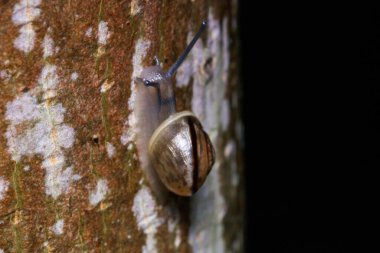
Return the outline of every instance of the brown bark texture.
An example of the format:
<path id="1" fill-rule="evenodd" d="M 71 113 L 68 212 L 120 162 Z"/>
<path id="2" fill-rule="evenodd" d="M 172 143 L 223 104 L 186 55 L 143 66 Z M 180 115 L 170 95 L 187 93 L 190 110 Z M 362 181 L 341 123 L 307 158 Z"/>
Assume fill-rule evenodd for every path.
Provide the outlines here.
<path id="1" fill-rule="evenodd" d="M 242 129 L 238 71 L 237 0 L 124 0 L 66 0 L 0 0 L 0 252 L 184 252 L 243 252 L 244 202 L 242 160 Z M 134 81 L 144 68 L 153 64 L 153 57 L 157 55 L 166 71 L 182 52 L 204 19 L 208 22 L 207 29 L 173 78 L 178 111 L 191 110 L 198 116 L 215 147 L 216 162 L 203 187 L 193 196 L 186 198 L 169 194 L 163 202 L 145 174 L 144 150 L 136 144 L 138 122 Z"/>

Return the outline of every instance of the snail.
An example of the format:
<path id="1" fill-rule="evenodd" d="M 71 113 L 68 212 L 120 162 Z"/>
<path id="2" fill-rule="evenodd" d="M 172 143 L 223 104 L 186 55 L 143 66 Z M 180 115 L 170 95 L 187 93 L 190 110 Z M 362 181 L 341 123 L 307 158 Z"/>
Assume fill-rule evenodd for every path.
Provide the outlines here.
<path id="1" fill-rule="evenodd" d="M 155 66 L 148 67 L 142 70 L 141 77 L 135 79 L 140 94 L 139 101 L 139 106 L 145 110 L 140 109 L 140 117 L 143 123 L 154 127 L 152 134 L 144 132 L 146 130 L 141 130 L 143 136 L 147 134 L 151 136 L 145 136 L 148 141 L 148 158 L 151 165 L 163 184 L 170 191 L 181 196 L 191 196 L 202 186 L 214 163 L 215 159 L 215 151 L 208 135 L 204 130 L 199 120 L 192 112 L 188 111 L 176 112 L 176 102 L 172 85 L 171 79 L 178 68 L 183 62 L 207 26 L 205 20 L 194 37 L 182 54 L 166 73 L 163 70 L 157 57 L 154 58 L 155 62 Z M 152 173 L 147 176 L 152 178 Z"/>

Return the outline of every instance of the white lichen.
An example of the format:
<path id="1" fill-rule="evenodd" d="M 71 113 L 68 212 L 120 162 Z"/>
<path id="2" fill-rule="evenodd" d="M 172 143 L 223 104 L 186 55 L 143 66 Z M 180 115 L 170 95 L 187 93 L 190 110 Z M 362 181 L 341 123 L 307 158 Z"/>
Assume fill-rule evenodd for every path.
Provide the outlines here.
<path id="1" fill-rule="evenodd" d="M 85 36 L 90 37 L 92 36 L 93 29 L 94 28 L 90 27 L 86 30 L 85 35 Z"/>
<path id="2" fill-rule="evenodd" d="M 140 76 L 143 70 L 142 62 L 145 57 L 150 46 L 151 42 L 145 39 L 141 38 L 136 42 L 134 54 L 132 60 L 133 70 L 132 75 L 132 79 L 133 79 Z M 134 107 L 134 99 L 131 95 L 131 97 L 128 102 L 129 107 L 132 108 Z M 131 86 L 131 93 L 135 92 L 135 85 L 136 85 L 134 81 L 132 81 Z"/>
<path id="3" fill-rule="evenodd" d="M 76 81 L 77 80 L 79 75 L 78 74 L 77 72 L 73 72 L 70 76 L 70 78 L 72 81 Z"/>
<path id="4" fill-rule="evenodd" d="M 108 40 L 110 36 L 110 32 L 109 31 L 107 22 L 103 21 L 100 21 L 98 25 L 98 44 L 101 45 L 106 45 Z"/>
<path id="5" fill-rule="evenodd" d="M 67 125 L 63 124 L 62 124 L 56 127 L 56 136 L 58 145 L 63 148 L 67 149 L 72 147 L 75 136 L 75 133 L 73 128 Z"/>
<path id="6" fill-rule="evenodd" d="M 38 104 L 36 98 L 32 97 L 29 93 L 25 93 L 21 97 L 17 97 L 6 105 L 6 111 L 5 118 L 11 123 L 7 130 L 5 135 L 8 141 L 8 150 L 12 155 L 12 159 L 16 161 L 20 160 L 22 156 L 31 156 L 35 154 L 41 155 L 44 159 L 54 154 L 60 154 L 62 148 L 69 148 L 73 145 L 75 133 L 73 129 L 63 123 L 65 110 L 61 104 L 52 104 L 45 102 Z M 21 129 L 17 126 L 27 124 L 29 127 L 25 129 Z"/>
<path id="7" fill-rule="evenodd" d="M 115 147 L 109 142 L 106 142 L 106 149 L 108 157 L 111 158 L 115 155 L 116 151 Z"/>
<path id="8" fill-rule="evenodd" d="M 74 181 L 77 181 L 81 179 L 83 177 L 78 174 L 74 174 L 72 177 L 73 182 Z"/>
<path id="9" fill-rule="evenodd" d="M 64 220 L 62 219 L 58 219 L 60 220 L 57 220 L 55 224 L 51 227 L 51 231 L 56 235 L 62 235 L 64 231 Z"/>
<path id="10" fill-rule="evenodd" d="M 180 245 L 181 243 L 181 231 L 179 227 L 177 227 L 176 230 L 174 245 L 177 250 Z"/>
<path id="11" fill-rule="evenodd" d="M 4 253 L 4 250 L 2 249 L 0 249 L 0 253 Z"/>
<path id="12" fill-rule="evenodd" d="M 46 187 L 45 191 L 47 195 L 50 195 L 55 199 L 62 194 L 68 192 L 71 183 L 74 179 L 73 180 L 73 175 L 72 166 L 67 168 L 64 170 L 62 170 L 63 165 L 60 161 L 56 164 L 53 163 L 49 165 L 52 167 L 45 167 L 46 172 L 45 179 L 45 187 Z M 60 159 L 58 157 L 54 157 L 55 160 L 56 159 Z"/>
<path id="13" fill-rule="evenodd" d="M 90 192 L 89 197 L 89 201 L 92 206 L 96 206 L 99 203 L 104 200 L 109 190 L 108 186 L 107 181 L 103 179 L 99 179 L 97 182 L 96 188 Z"/>
<path id="14" fill-rule="evenodd" d="M 56 96 L 56 89 L 59 83 L 59 79 L 56 66 L 48 63 L 42 69 L 37 81 L 39 86 L 7 103 L 5 115 L 5 119 L 9 121 L 9 125 L 5 134 L 7 140 L 8 150 L 13 160 L 17 162 L 21 160 L 24 156 L 30 157 L 37 155 L 43 158 L 42 167 L 45 171 L 45 193 L 50 196 L 56 199 L 62 194 L 67 193 L 71 183 L 74 179 L 72 166 L 66 167 L 66 161 L 64 150 L 72 147 L 74 143 L 75 135 L 74 129 L 63 122 L 66 109 L 53 98 Z M 53 55 L 54 42 L 47 33 L 42 44 L 44 58 Z M 28 1 L 33 5 L 39 4 L 39 1 Z M 43 97 L 39 103 L 37 97 Z M 20 3 L 24 4 L 25 0 Z"/>
<path id="15" fill-rule="evenodd" d="M 131 114 L 133 113 L 130 113 L 128 119 L 124 124 L 122 135 L 121 134 L 120 140 L 123 145 L 125 145 L 135 140 L 135 133 L 132 128 L 135 124 L 135 119 L 134 115 Z"/>
<path id="16" fill-rule="evenodd" d="M 13 9 L 12 20 L 13 23 L 17 25 L 22 25 L 31 22 L 41 15 L 41 10 L 38 8 L 36 8 L 40 5 L 41 1 L 42 0 L 21 0 L 20 3 L 16 4 L 15 5 Z"/>
<path id="17" fill-rule="evenodd" d="M 142 252 L 147 253 L 154 253 L 158 252 L 156 245 L 156 240 L 155 236 L 157 232 L 158 227 L 163 223 L 162 219 L 158 216 L 156 203 L 150 191 L 147 187 L 143 186 L 138 192 L 135 196 L 133 203 L 132 210 L 136 219 L 137 226 L 141 230 L 146 234 L 146 240 L 145 244 L 142 249 Z"/>
<path id="18" fill-rule="evenodd" d="M 12 16 L 12 22 L 16 25 L 22 25 L 19 31 L 19 35 L 14 41 L 14 46 L 21 51 L 25 53 L 29 53 L 34 47 L 36 33 L 33 26 L 32 22 L 40 16 L 41 10 L 37 7 L 41 4 L 41 0 L 21 0 L 19 3 L 14 5 Z"/>
<path id="19" fill-rule="evenodd" d="M 9 182 L 5 180 L 1 175 L 0 177 L 0 201 L 4 199 L 5 198 L 5 194 L 8 189 L 9 185 Z"/>
<path id="20" fill-rule="evenodd" d="M 42 43 L 43 53 L 43 57 L 46 58 L 53 55 L 54 53 L 54 44 L 53 40 L 50 36 L 49 34 L 46 34 Z"/>
<path id="21" fill-rule="evenodd" d="M 7 103 L 6 108 L 5 119 L 11 121 L 13 125 L 14 124 L 17 125 L 25 121 L 31 121 L 36 120 L 40 117 L 40 113 L 36 98 L 31 96 L 29 93 L 26 93 L 19 97 L 18 97 L 11 102 Z"/>
<path id="22" fill-rule="evenodd" d="M 30 170 L 30 166 L 28 165 L 27 165 L 23 167 L 23 169 L 26 173 L 27 172 Z"/>
<path id="23" fill-rule="evenodd" d="M 9 81 L 11 77 L 10 73 L 8 71 L 4 70 L 0 70 L 0 78 L 6 81 Z"/>
<path id="24" fill-rule="evenodd" d="M 128 101 L 128 106 L 131 113 L 130 113 L 127 121 L 125 122 L 123 132 L 120 138 L 121 143 L 124 145 L 128 144 L 130 142 L 135 140 L 136 133 L 133 129 L 136 124 L 136 116 L 134 112 L 136 100 L 136 85 L 134 79 L 140 76 L 143 69 L 142 62 L 146 55 L 148 49 L 150 45 L 150 41 L 140 38 L 137 42 L 135 47 L 135 51 L 132 59 L 133 69 L 131 87 L 131 95 Z"/>
<path id="25" fill-rule="evenodd" d="M 59 80 L 58 76 L 56 72 L 56 66 L 51 64 L 46 64 L 43 68 L 41 72 L 40 76 L 38 80 L 39 85 L 41 86 L 44 91 L 48 91 L 50 89 L 55 89 L 59 82 Z"/>
<path id="26" fill-rule="evenodd" d="M 181 242 L 181 230 L 179 224 L 179 219 L 180 219 L 178 210 L 177 209 L 173 209 L 177 211 L 171 213 L 170 216 L 171 217 L 176 217 L 173 219 L 174 218 L 169 218 L 168 221 L 168 231 L 171 233 L 175 233 L 174 245 L 176 249 L 180 246 Z"/>
<path id="27" fill-rule="evenodd" d="M 25 53 L 29 53 L 34 47 L 36 33 L 34 30 L 33 24 L 32 23 L 28 23 L 20 28 L 19 33 L 20 33 L 18 37 L 14 40 L 14 46 L 19 50 L 24 52 Z"/>

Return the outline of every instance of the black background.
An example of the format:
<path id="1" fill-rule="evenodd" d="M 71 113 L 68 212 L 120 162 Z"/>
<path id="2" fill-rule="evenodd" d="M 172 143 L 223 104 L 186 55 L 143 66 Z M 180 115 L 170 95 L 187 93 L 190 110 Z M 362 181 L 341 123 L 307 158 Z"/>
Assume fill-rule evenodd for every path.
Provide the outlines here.
<path id="1" fill-rule="evenodd" d="M 241 0 L 239 22 L 241 43 L 243 92 L 245 128 L 246 166 L 245 175 L 247 190 L 246 235 L 246 252 L 363 252 L 363 246 L 378 239 L 365 236 L 364 242 L 359 240 L 370 227 L 373 222 L 369 215 L 372 209 L 368 205 L 376 205 L 378 197 L 368 201 L 378 185 L 374 172 L 379 170 L 380 148 L 380 11 L 372 6 L 316 4 L 262 3 Z M 362 250 L 355 250 L 359 244 Z"/>

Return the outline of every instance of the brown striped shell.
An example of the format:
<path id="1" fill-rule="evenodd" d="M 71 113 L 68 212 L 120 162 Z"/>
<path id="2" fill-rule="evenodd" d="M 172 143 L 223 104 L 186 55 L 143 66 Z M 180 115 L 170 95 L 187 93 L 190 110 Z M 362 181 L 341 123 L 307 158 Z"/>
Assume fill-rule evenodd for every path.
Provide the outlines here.
<path id="1" fill-rule="evenodd" d="M 215 157 L 215 152 L 211 142 L 207 134 L 203 129 L 199 121 L 194 114 L 188 111 L 182 111 L 167 118 L 154 132 L 149 142 L 149 157 L 153 164 L 158 175 L 165 186 L 171 191 L 181 196 L 191 196 L 202 186 L 214 163 Z"/>

